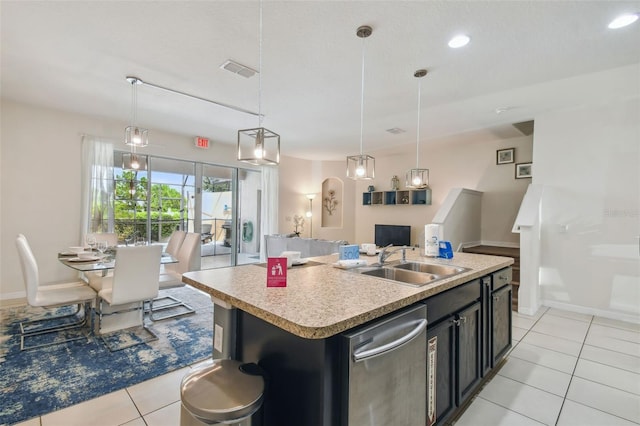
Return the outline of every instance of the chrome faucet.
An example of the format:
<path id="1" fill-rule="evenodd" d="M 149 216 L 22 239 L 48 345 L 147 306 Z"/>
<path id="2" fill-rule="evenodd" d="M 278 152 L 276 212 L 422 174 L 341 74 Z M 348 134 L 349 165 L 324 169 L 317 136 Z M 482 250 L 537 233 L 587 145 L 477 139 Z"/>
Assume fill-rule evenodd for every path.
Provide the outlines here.
<path id="1" fill-rule="evenodd" d="M 402 252 L 402 262 L 405 263 L 406 261 L 406 249 L 414 250 L 416 248 L 406 246 L 400 247 L 387 251 L 388 248 L 393 246 L 391 244 L 381 249 L 378 259 L 378 265 L 383 266 L 388 257 L 394 253 L 401 250 Z"/>

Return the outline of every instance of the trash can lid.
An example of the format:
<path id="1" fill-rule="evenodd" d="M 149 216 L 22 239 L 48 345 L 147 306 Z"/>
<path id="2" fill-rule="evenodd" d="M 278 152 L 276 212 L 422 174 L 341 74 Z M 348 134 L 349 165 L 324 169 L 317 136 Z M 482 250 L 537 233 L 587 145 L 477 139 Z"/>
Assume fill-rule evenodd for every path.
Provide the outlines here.
<path id="1" fill-rule="evenodd" d="M 235 360 L 223 359 L 216 359 L 184 377 L 181 384 L 181 399 L 184 406 L 194 417 L 206 422 L 220 422 L 232 420 L 241 420 L 251 415 L 260 408 L 263 400 L 264 386 L 264 378 L 260 375 L 252 375 L 241 371 L 240 366 L 244 364 Z"/>

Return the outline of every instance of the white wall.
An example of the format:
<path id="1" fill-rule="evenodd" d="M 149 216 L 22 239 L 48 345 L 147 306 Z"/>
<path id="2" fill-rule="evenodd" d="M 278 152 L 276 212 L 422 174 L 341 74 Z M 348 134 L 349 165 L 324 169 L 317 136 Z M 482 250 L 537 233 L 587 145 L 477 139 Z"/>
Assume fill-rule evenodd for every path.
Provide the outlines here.
<path id="1" fill-rule="evenodd" d="M 636 72 L 628 74 L 626 78 L 609 80 L 605 83 L 621 87 L 622 99 L 610 100 L 593 99 L 591 103 L 569 110 L 549 112 L 536 118 L 534 160 L 534 182 L 544 186 L 542 202 L 540 248 L 541 255 L 540 294 L 544 305 L 562 307 L 594 314 L 640 322 L 640 262 L 638 237 L 640 233 L 640 91 L 638 75 L 640 70 L 636 66 Z"/>
<path id="2" fill-rule="evenodd" d="M 121 142 L 126 124 L 103 119 L 30 106 L 3 100 L 1 105 L 0 162 L 0 196 L 2 203 L 0 210 L 0 299 L 22 297 L 24 288 L 15 247 L 15 236 L 22 232 L 28 239 L 39 265 L 41 279 L 45 282 L 63 281 L 75 278 L 74 272 L 57 261 L 56 253 L 68 246 L 77 245 L 80 239 L 80 142 L 82 133 L 99 136 L 112 140 L 117 147 Z M 144 149 L 146 153 L 168 157 L 245 167 L 236 161 L 234 147 L 218 145 L 214 139 L 210 150 L 195 149 L 191 137 L 158 132 L 151 129 L 150 134 L 150 146 Z"/>
<path id="3" fill-rule="evenodd" d="M 316 197 L 313 201 L 312 222 L 313 230 L 312 237 L 318 239 L 355 241 L 354 223 L 355 219 L 354 212 L 355 184 L 353 180 L 346 178 L 345 170 L 346 161 L 312 161 L 283 156 L 280 163 L 279 204 L 279 233 L 288 234 L 294 232 L 293 215 L 300 215 L 305 217 L 305 226 L 301 236 L 310 237 L 310 221 L 304 215 L 309 209 L 309 201 L 305 194 L 315 193 Z M 322 204 L 322 182 L 326 179 L 332 177 L 340 179 L 344 182 L 341 204 L 343 219 L 343 227 L 329 228 L 321 226 Z"/>
<path id="4" fill-rule="evenodd" d="M 397 175 L 401 181 L 401 189 L 405 187 L 404 182 L 406 170 L 415 167 L 415 143 L 394 148 L 392 152 L 370 152 L 376 158 L 376 178 L 372 181 L 356 181 L 355 214 L 357 219 L 355 241 L 359 243 L 374 241 L 374 224 L 412 225 L 412 243 L 417 244 L 425 224 L 431 223 L 440 206 L 452 188 L 467 188 L 482 192 L 481 241 L 518 245 L 518 235 L 512 233 L 511 229 L 530 179 L 515 179 L 515 164 L 496 165 L 496 150 L 515 147 L 515 162 L 531 162 L 533 138 L 529 136 L 503 138 L 490 132 L 474 132 L 431 142 L 421 148 L 419 166 L 430 170 L 430 186 L 432 190 L 432 206 L 410 205 L 391 206 L 387 205 L 363 206 L 361 193 L 367 191 L 367 186 L 372 184 L 378 190 L 390 190 L 392 176 Z"/>

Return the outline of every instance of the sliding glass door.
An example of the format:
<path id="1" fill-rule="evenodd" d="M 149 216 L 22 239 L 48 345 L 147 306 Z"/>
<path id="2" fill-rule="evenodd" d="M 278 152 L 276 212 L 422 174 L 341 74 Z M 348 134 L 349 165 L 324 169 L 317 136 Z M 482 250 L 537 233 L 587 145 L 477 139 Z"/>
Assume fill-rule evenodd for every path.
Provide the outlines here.
<path id="1" fill-rule="evenodd" d="M 232 237 L 233 233 L 234 213 L 234 179 L 235 169 L 224 167 L 202 164 L 201 195 L 200 229 L 203 237 L 202 252 L 202 269 L 208 269 L 233 265 L 232 253 L 235 245 Z"/>
<path id="2" fill-rule="evenodd" d="M 121 243 L 131 243 L 140 239 L 154 243 L 166 244 L 171 233 L 176 229 L 199 233 L 201 237 L 201 269 L 206 269 L 258 262 L 260 246 L 259 236 L 261 193 L 260 189 L 261 172 L 180 160 L 149 156 L 140 156 L 142 166 L 135 171 L 123 164 L 123 152 L 116 152 L 114 156 L 114 179 L 115 183 L 114 204 L 115 230 Z"/>

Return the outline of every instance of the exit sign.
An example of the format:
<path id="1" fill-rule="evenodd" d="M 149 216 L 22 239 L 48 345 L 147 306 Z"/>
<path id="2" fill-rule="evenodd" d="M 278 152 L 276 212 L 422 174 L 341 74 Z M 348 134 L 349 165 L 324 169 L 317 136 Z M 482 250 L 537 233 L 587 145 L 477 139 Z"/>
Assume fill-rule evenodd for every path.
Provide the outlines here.
<path id="1" fill-rule="evenodd" d="M 195 138 L 194 139 L 194 143 L 196 147 L 207 149 L 209 148 L 209 139 L 207 138 L 201 137 L 197 137 Z"/>

